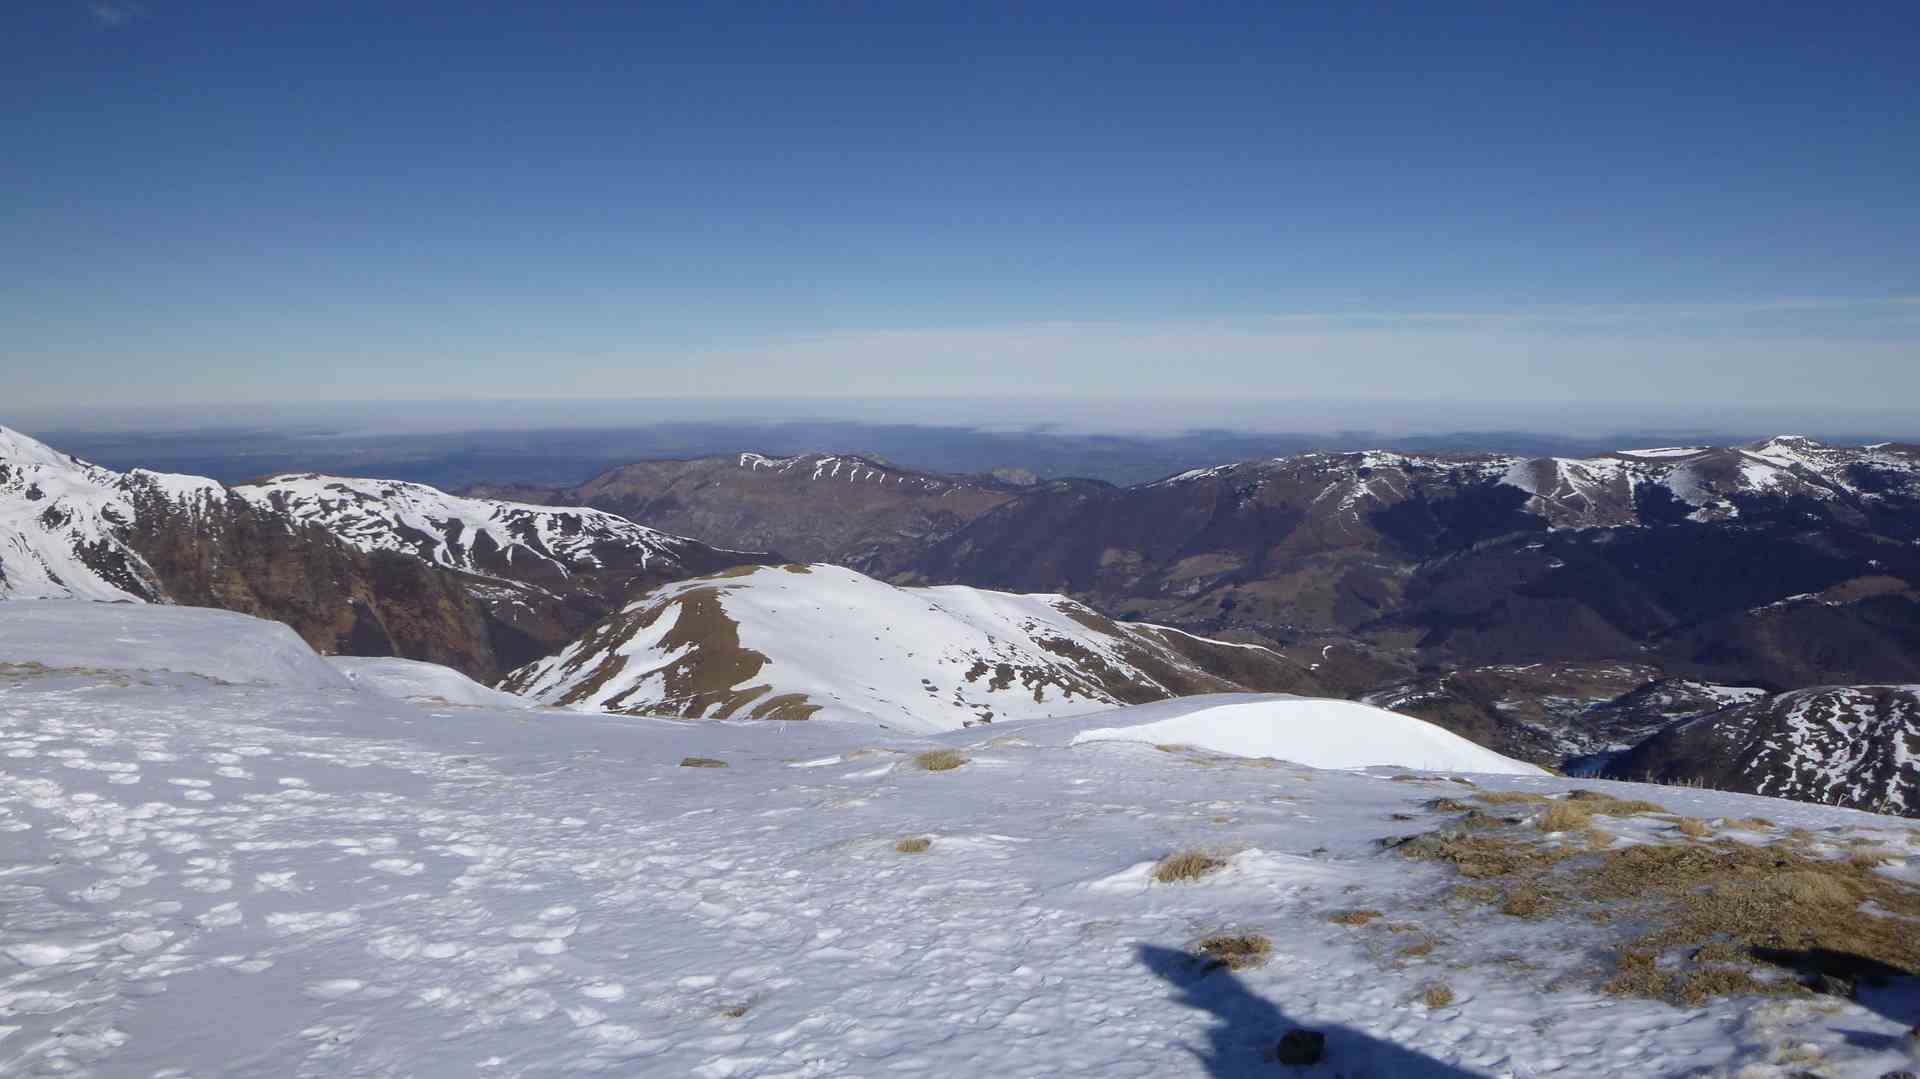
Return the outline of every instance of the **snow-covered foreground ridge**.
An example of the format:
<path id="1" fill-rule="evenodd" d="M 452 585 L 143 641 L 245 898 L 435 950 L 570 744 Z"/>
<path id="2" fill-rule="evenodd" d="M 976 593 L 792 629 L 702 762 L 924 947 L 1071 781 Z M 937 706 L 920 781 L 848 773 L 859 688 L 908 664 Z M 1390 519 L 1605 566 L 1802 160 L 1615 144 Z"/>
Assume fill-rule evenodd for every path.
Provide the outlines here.
<path id="1" fill-rule="evenodd" d="M 1692 1008 L 1599 992 L 1592 940 L 1613 929 L 1584 917 L 1515 918 L 1460 898 L 1455 870 L 1382 848 L 1377 839 L 1443 826 L 1447 801 L 1512 789 L 1539 798 L 1573 786 L 1562 779 L 1323 771 L 1172 746 L 1086 740 L 1096 720 L 1041 720 L 914 739 L 840 724 L 700 722 L 421 706 L 341 686 L 302 688 L 156 671 L 175 662 L 128 655 L 128 673 L 62 667 L 61 638 L 42 626 L 28 633 L 45 666 L 0 669 L 0 1075 L 367 1076 L 1315 1075 L 1437 1076 L 1876 1075 L 1908 1064 L 1900 1040 L 1920 1001 L 1905 981 L 1841 997 L 1729 997 Z M 1618 796 L 1650 796 L 1747 844 L 1806 828 L 1804 847 L 1842 859 L 1871 840 L 1886 881 L 1916 880 L 1920 856 L 1901 821 L 1844 810 L 1712 792 L 1599 784 Z M 1269 938 L 1263 966 L 1211 971 L 1192 955 L 1198 940 L 1220 932 Z M 1685 841 L 1662 816 L 1595 818 L 1618 849 Z M 1326 1034 L 1326 1061 L 1293 1074 L 1272 1064 L 1274 1042 L 1294 1026 Z M 1154 880 L 1155 860 L 1187 849 L 1218 859 L 1215 871 L 1181 884 Z M 953 750 L 959 766 L 929 772 L 915 754 Z M 1538 805 L 1475 802 L 1519 820 Z"/>
<path id="2" fill-rule="evenodd" d="M 1004 593 L 961 586 L 899 588 L 840 566 L 743 567 L 661 586 L 590 631 L 568 649 L 509 675 L 503 686 L 547 703 L 690 718 L 749 718 L 844 720 L 908 730 L 937 731 L 983 722 L 1084 714 L 1120 704 L 1216 690 L 1285 687 L 1301 676 L 1298 667 L 1266 648 L 1210 640 L 1155 626 L 1115 622 L 1064 596 Z"/>

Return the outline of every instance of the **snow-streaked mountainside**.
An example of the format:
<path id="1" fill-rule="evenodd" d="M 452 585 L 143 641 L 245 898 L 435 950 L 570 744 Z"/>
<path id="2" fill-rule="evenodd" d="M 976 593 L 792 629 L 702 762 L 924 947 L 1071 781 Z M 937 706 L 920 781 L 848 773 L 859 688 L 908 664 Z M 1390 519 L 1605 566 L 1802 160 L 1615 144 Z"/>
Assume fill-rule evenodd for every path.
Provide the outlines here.
<path id="1" fill-rule="evenodd" d="M 1607 774 L 1625 777 L 1703 783 L 1714 787 L 1920 817 L 1920 685 L 1818 687 L 1764 697 L 1670 727 L 1608 763 Z"/>
<path id="2" fill-rule="evenodd" d="M 1072 745 L 1104 741 L 1128 741 L 1159 745 L 1187 746 L 1244 757 L 1281 758 L 1317 768 L 1362 768 L 1387 765 L 1420 770 L 1544 776 L 1542 769 L 1504 757 L 1426 721 L 1355 702 L 1281 695 L 1209 694 L 1134 706 L 1109 714 L 1123 726 L 1092 726 L 1104 717 L 1096 716 L 1072 736 Z"/>
<path id="3" fill-rule="evenodd" d="M 89 662 L 126 619 L 189 618 L 122 656 L 130 673 L 5 667 L 0 681 L 0 1075 L 473 1077 L 684 1076 L 774 1079 L 855 1075 L 1460 1077 L 1873 1076 L 1914 1067 L 1903 1038 L 1920 1013 L 1914 978 L 1860 979 L 1856 997 L 1720 995 L 1675 1003 L 1605 988 L 1646 916 L 1621 898 L 1518 916 L 1500 911 L 1500 865 L 1456 869 L 1421 844 L 1509 841 L 1583 865 L 1631 866 L 1661 851 L 1735 862 L 1746 852 L 1846 872 L 1827 887 L 1876 890 L 1863 918 L 1897 917 L 1920 883 L 1920 846 L 1905 822 L 1848 810 L 1697 790 L 1585 781 L 1590 792 L 1656 800 L 1709 839 L 1642 805 L 1575 801 L 1576 782 L 1552 777 L 1320 771 L 1272 760 L 1076 737 L 1154 710 L 998 725 L 918 738 L 845 724 L 706 722 L 417 705 L 354 689 L 249 684 L 241 652 L 195 675 L 164 673 L 148 646 L 223 655 L 231 615 L 72 603 L 75 639 L 41 631 L 40 654 Z M 1214 934 L 1265 937 L 1270 950 L 1223 970 L 1199 953 Z M 1806 909 L 1733 877 L 1720 884 L 1777 915 L 1786 948 Z M 1276 1043 L 1297 1027 L 1325 1036 L 1323 1062 L 1297 1069 L 1275 1063 Z M 1172 884 L 1153 879 L 1155 860 L 1184 849 L 1210 853 L 1212 873 Z M 1578 836 L 1540 831 L 1547 808 L 1618 806 Z M 937 747 L 965 758 L 952 770 L 925 771 L 914 755 Z M 1761 964 L 1754 975 L 1791 988 L 1795 972 Z M 1722 940 L 1715 963 L 1739 969 L 1739 949 Z M 1 604 L 0 626 L 29 608 Z"/>
<path id="4" fill-rule="evenodd" d="M 1251 480 L 1257 484 L 1271 477 L 1318 473 L 1324 484 L 1312 504 L 1328 503 L 1338 513 L 1357 515 L 1397 504 L 1419 485 L 1492 481 L 1527 493 L 1525 509 L 1558 528 L 1635 526 L 1646 523 L 1642 501 L 1647 491 L 1658 491 L 1688 508 L 1687 517 L 1700 522 L 1738 517 L 1740 497 L 1761 496 L 1875 500 L 1884 497 L 1890 483 L 1906 489 L 1920 479 L 1920 446 L 1887 444 L 1842 448 L 1800 436 L 1781 436 L 1741 446 L 1627 449 L 1591 458 L 1420 455 L 1372 451 L 1333 454 L 1313 453 L 1191 470 L 1159 482 L 1168 486 L 1204 480 Z"/>
<path id="5" fill-rule="evenodd" d="M 305 474 L 281 476 L 233 487 L 242 497 L 270 506 L 297 521 L 317 523 L 361 550 L 404 552 L 447 568 L 518 581 L 604 570 L 617 563 L 658 570 L 674 570 L 691 541 L 646 528 L 614 514 L 586 508 L 561 508 L 456 496 L 422 484 Z"/>
<path id="6" fill-rule="evenodd" d="M 496 708 L 533 708 L 533 702 L 480 684 L 453 669 L 437 664 L 390 657 L 327 657 L 327 662 L 359 689 L 382 696 L 424 703 Z"/>
<path id="7" fill-rule="evenodd" d="M 125 529 L 136 519 L 143 503 L 166 502 L 194 515 L 225 499 L 225 491 L 216 481 L 139 470 L 121 474 L 83 462 L 9 429 L 0 426 L 0 599 L 60 597 L 151 600 L 165 593 L 155 570 L 126 542 Z"/>
<path id="8" fill-rule="evenodd" d="M 567 650 L 511 674 L 502 686 L 545 703 L 683 717 L 848 720 L 905 730 L 938 731 L 981 722 L 1080 714 L 1122 704 L 1219 689 L 1282 688 L 1271 683 L 1304 680 L 1305 674 L 1268 649 L 1208 640 L 1157 627 L 1116 623 L 1062 596 L 1009 594 L 963 587 L 899 588 L 841 567 L 820 564 L 746 568 L 661 586 L 590 631 Z"/>
<path id="9" fill-rule="evenodd" d="M 611 513 L 455 497 L 419 484 L 298 475 L 229 487 L 204 479 L 141 471 L 117 473 L 67 456 L 0 427 L 0 599 L 48 597 L 187 603 L 265 615 L 286 622 L 319 649 L 355 654 L 400 655 L 446 663 L 490 681 L 538 656 L 549 654 L 647 585 L 769 557 L 714 548 L 643 527 Z"/>

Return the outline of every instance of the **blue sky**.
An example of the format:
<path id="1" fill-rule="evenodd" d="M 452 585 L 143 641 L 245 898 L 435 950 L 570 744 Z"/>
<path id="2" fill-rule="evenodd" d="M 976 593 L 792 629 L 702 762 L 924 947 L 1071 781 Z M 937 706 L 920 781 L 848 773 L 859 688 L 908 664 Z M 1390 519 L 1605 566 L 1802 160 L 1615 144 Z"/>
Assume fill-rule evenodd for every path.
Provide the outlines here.
<path id="1" fill-rule="evenodd" d="M 1873 411 L 1920 393 L 1920 15 L 1912 5 L 1697 4 L 1658 14 L 1604 5 L 1226 5 L 274 3 L 98 0 L 8 5 L 0 25 L 0 362 L 19 408 L 265 400 L 571 396 L 1040 397 L 1653 403 L 1713 394 L 1722 404 Z"/>

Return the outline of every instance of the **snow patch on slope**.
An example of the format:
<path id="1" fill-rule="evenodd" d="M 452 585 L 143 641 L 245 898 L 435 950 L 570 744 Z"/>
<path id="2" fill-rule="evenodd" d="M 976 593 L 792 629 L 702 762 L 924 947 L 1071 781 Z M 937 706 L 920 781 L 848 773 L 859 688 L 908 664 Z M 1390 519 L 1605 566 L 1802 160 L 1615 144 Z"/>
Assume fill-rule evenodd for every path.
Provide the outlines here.
<path id="1" fill-rule="evenodd" d="M 328 657 L 326 661 L 360 690 L 395 699 L 476 707 L 507 708 L 532 708 L 534 703 L 516 695 L 493 689 L 474 681 L 458 671 L 439 664 L 393 657 Z"/>
<path id="2" fill-rule="evenodd" d="M 1081 729 L 1072 735 L 1069 745 L 1118 741 L 1191 746 L 1237 756 L 1283 759 L 1316 768 L 1345 769 L 1391 766 L 1432 771 L 1525 775 L 1547 775 L 1535 766 L 1507 758 L 1425 721 L 1352 701 L 1273 694 L 1210 694 L 1130 707 L 1103 714 L 1084 722 L 1103 721 L 1108 725 Z"/>

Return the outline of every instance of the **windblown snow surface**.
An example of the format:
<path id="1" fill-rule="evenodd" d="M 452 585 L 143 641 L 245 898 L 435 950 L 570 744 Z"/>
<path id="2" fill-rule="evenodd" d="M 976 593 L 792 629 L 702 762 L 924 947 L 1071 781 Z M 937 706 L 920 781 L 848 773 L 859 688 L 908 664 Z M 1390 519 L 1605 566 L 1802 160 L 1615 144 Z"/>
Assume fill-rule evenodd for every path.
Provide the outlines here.
<path id="1" fill-rule="evenodd" d="M 1375 838 L 1424 826 L 1388 820 L 1460 785 L 1079 737 L 1132 724 L 1127 711 L 907 738 L 843 724 L 700 722 L 414 705 L 344 686 L 254 685 L 242 658 L 182 675 L 127 643 L 122 674 L 57 669 L 64 654 L 93 666 L 103 639 L 150 615 L 207 616 L 201 627 L 168 623 L 165 646 L 216 654 L 234 615 L 80 604 L 63 625 L 0 603 L 0 620 L 50 668 L 0 667 L 0 1074 L 119 1076 L 1122 1076 L 1790 1076 L 1821 1053 L 1820 1075 L 1871 1076 L 1909 1064 L 1899 1044 L 1920 1000 L 1898 985 L 1851 1002 L 1835 998 L 1723 999 L 1696 1010 L 1598 994 L 1569 935 L 1596 931 L 1582 920 L 1521 920 L 1447 907 L 1452 871 L 1378 849 Z M 1860 835 L 1899 845 L 1902 822 L 1852 811 L 1684 789 L 1659 789 L 1658 798 L 1681 814 L 1768 817 L 1836 847 Z M 1267 932 L 1275 952 L 1259 969 L 1206 972 L 1185 955 L 1197 938 L 1219 930 Z M 1437 942 L 1431 955 L 1404 957 L 1386 928 L 1333 925 L 1329 911 L 1361 907 L 1421 925 Z M 1169 850 L 1217 850 L 1229 866 L 1193 884 L 1155 884 L 1147 868 Z M 1295 1025 L 1328 1035 L 1325 1064 L 1292 1073 L 1270 1062 L 1274 1039 Z M 1482 786 L 1555 793 L 1573 784 L 1545 776 L 1478 777 Z M 940 773 L 913 767 L 911 754 L 935 747 L 963 750 L 969 762 Z M 1656 826 L 1646 818 L 1607 818 L 1620 843 L 1644 841 Z M 1452 986 L 1454 1001 L 1429 1009 L 1416 999 L 1434 979 Z M 925 853 L 897 853 L 900 836 L 930 838 Z M 727 767 L 681 767 L 687 756 L 726 761 Z M 1882 872 L 1916 875 L 1914 855 Z M 1585 782 L 1626 795 L 1646 788 Z"/>
<path id="2" fill-rule="evenodd" d="M 1137 706 L 1111 713 L 1123 726 L 1091 726 L 1089 721 L 1073 734 L 1071 745 L 1123 741 L 1162 745 L 1184 745 L 1243 757 L 1280 758 L 1325 769 L 1393 766 L 1434 771 L 1526 775 L 1547 774 L 1535 766 L 1507 758 L 1429 722 L 1357 702 L 1276 694 L 1219 694 L 1183 698 Z"/>
<path id="3" fill-rule="evenodd" d="M 382 696 L 425 703 L 498 708 L 527 708 L 536 706 L 532 701 L 479 684 L 460 672 L 439 664 L 393 657 L 327 657 L 326 661 L 358 688 Z"/>

